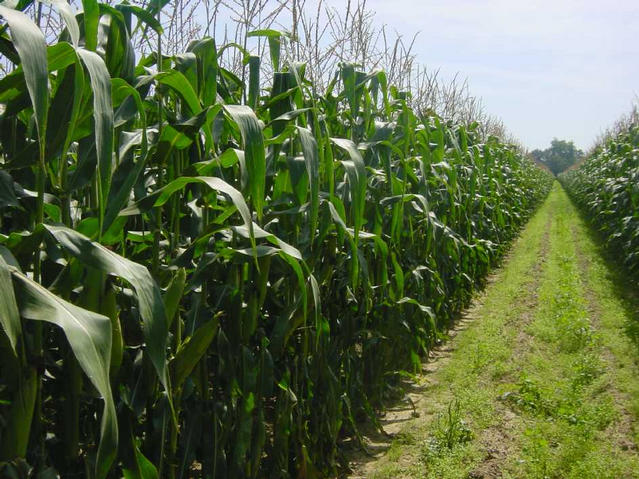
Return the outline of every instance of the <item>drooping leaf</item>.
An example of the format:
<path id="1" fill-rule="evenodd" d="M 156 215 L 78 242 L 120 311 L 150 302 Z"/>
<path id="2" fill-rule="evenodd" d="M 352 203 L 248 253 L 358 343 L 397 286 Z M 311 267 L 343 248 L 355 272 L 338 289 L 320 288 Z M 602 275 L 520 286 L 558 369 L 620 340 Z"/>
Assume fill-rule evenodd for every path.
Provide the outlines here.
<path id="1" fill-rule="evenodd" d="M 264 141 L 260 124 L 254 112 L 249 107 L 242 105 L 224 105 L 224 109 L 238 126 L 240 130 L 242 138 L 248 172 L 249 190 L 251 195 L 251 199 L 259 220 L 262 219 L 265 197 L 266 167 L 266 160 L 264 146 Z"/>
<path id="2" fill-rule="evenodd" d="M 272 69 L 276 72 L 280 71 L 281 40 L 283 33 L 279 31 L 271 29 L 261 29 L 249 32 L 247 36 L 250 37 L 256 37 L 263 36 L 268 39 Z"/>
<path id="3" fill-rule="evenodd" d="M 237 209 L 244 222 L 250 232 L 250 237 L 254 242 L 253 228 L 253 224 L 250 211 L 241 193 L 233 187 L 221 179 L 214 177 L 180 177 L 144 198 L 119 213 L 123 216 L 137 214 L 148 209 L 165 204 L 169 199 L 173 193 L 183 188 L 188 184 L 195 183 L 200 183 L 205 185 L 228 196 Z"/>
<path id="4" fill-rule="evenodd" d="M 199 85 L 198 94 L 202 105 L 205 107 L 211 106 L 217 102 L 218 71 L 219 70 L 216 45 L 214 40 L 208 36 L 198 41 L 194 42 L 189 45 L 189 50 L 195 54 L 198 62 L 198 73 Z"/>
<path id="5" fill-rule="evenodd" d="M 78 47 L 80 39 L 80 30 L 73 8 L 64 0 L 42 0 L 43 2 L 52 4 L 58 11 L 65 23 L 74 47 Z"/>
<path id="6" fill-rule="evenodd" d="M 168 392 L 170 389 L 166 366 L 166 351 L 168 335 L 168 326 L 165 309 L 160 290 L 153 278 L 146 267 L 125 258 L 115 253 L 75 231 L 65 227 L 44 225 L 44 227 L 66 251 L 74 256 L 82 263 L 110 275 L 114 275 L 123 279 L 130 283 L 135 290 L 139 306 L 143 332 L 149 357 L 156 371 L 161 382 Z"/>
<path id="7" fill-rule="evenodd" d="M 131 5 L 122 3 L 115 6 L 117 10 L 125 14 L 130 13 L 134 15 L 138 18 L 139 22 L 153 29 L 156 33 L 161 34 L 163 33 L 163 29 L 160 23 L 154 15 L 149 11 L 135 5 Z"/>
<path id="8" fill-rule="evenodd" d="M 161 84 L 171 87 L 184 101 L 190 110 L 191 114 L 198 114 L 203 110 L 198 97 L 191 84 L 181 72 L 172 69 L 171 71 L 158 73 L 156 77 L 156 81 Z"/>
<path id="9" fill-rule="evenodd" d="M 11 278 L 11 273 L 9 265 L 5 261 L 0 255 L 0 324 L 8 338 L 14 353 L 17 353 L 18 341 L 22 333 L 22 327 Z"/>
<path id="10" fill-rule="evenodd" d="M 105 316 L 83 309 L 59 298 L 40 285 L 14 269 L 11 273 L 18 298 L 18 303 L 21 316 L 28 319 L 48 322 L 59 326 L 63 331 L 78 363 L 104 400 L 104 407 L 101 424 L 101 437 L 96 462 L 96 478 L 106 478 L 117 452 L 118 430 L 116 412 L 109 380 L 109 371 L 112 337 L 110 320 Z"/>
<path id="11" fill-rule="evenodd" d="M 41 144 L 43 145 L 46 137 L 47 118 L 49 98 L 48 83 L 47 50 L 45 39 L 41 31 L 30 19 L 26 14 L 0 5 L 0 16 L 5 18 L 11 30 L 14 45 L 20 58 L 26 84 L 35 114 L 36 123 Z"/>

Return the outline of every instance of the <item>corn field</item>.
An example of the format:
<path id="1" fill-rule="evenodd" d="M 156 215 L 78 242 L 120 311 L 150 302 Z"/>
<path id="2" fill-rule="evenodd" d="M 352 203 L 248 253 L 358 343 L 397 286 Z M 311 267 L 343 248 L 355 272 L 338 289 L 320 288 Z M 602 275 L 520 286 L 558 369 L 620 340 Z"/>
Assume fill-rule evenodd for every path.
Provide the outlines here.
<path id="1" fill-rule="evenodd" d="M 359 438 L 358 422 L 374 419 L 385 399 L 399 391 L 402 372 L 414 372 L 456 317 L 552 185 L 551 175 L 535 167 L 516 147 L 479 134 L 480 124 L 453 124 L 432 113 L 417 112 L 408 107 L 409 94 L 390 85 L 384 72 L 363 72 L 355 64 L 342 64 L 321 94 L 305 76 L 305 64 L 280 64 L 279 31 L 252 31 L 269 42 L 273 79 L 260 78 L 260 60 L 236 44 L 218 45 L 211 37 L 191 42 L 186 52 L 168 57 L 159 50 L 137 60 L 131 41 L 133 31 L 161 31 L 156 8 L 83 2 L 84 11 L 78 14 L 63 0 L 51 0 L 66 24 L 57 41 L 48 45 L 36 23 L 22 11 L 30 2 L 19 2 L 15 10 L 0 5 L 0 51 L 15 67 L 0 80 L 0 475 L 10 477 L 187 478 L 316 478 L 334 476 L 342 459 L 339 446 L 345 437 Z M 217 58 L 228 48 L 241 50 L 248 73 L 243 79 L 218 64 Z M 629 140 L 605 155 L 633 149 Z"/>
<path id="2" fill-rule="evenodd" d="M 601 234 L 607 247 L 620 252 L 619 256 L 627 267 L 636 274 L 639 270 L 639 125 L 635 109 L 634 116 L 628 118 L 626 124 L 620 124 L 618 130 L 602 140 L 587 159 L 577 167 L 562 174 L 560 180 L 575 202 L 592 221 L 593 225 Z"/>

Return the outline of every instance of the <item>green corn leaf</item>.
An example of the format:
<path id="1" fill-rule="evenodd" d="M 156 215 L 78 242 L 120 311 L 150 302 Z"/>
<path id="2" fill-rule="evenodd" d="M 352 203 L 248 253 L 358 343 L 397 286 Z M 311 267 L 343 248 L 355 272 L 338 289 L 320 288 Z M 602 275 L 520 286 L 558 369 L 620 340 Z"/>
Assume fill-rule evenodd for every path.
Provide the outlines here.
<path id="1" fill-rule="evenodd" d="M 155 76 L 156 81 L 161 84 L 169 86 L 172 89 L 179 95 L 188 107 L 193 115 L 200 113 L 202 109 L 199 99 L 193 87 L 186 77 L 181 72 L 174 70 L 160 73 Z"/>
<path id="2" fill-rule="evenodd" d="M 17 271 L 12 271 L 12 277 L 17 293 L 21 316 L 28 319 L 48 322 L 59 326 L 63 331 L 80 366 L 102 397 L 104 404 L 101 426 L 101 437 L 96 462 L 96 478 L 101 479 L 106 477 L 117 452 L 118 432 L 116 412 L 109 380 L 109 371 L 112 335 L 110 318 L 86 310 L 67 302 L 56 296 L 40 285 Z"/>
<path id="3" fill-rule="evenodd" d="M 404 297 L 397 301 L 397 304 L 412 304 L 416 306 L 424 313 L 428 315 L 428 316 L 431 320 L 435 318 L 435 314 L 433 313 L 432 308 L 423 305 L 419 303 L 419 302 L 412 298 L 406 297 Z"/>
<path id="4" fill-rule="evenodd" d="M 194 92 L 197 92 L 199 80 L 198 73 L 198 69 L 197 56 L 192 52 L 185 52 L 175 56 L 175 69 L 184 75 L 193 88 Z"/>
<path id="5" fill-rule="evenodd" d="M 211 160 L 196 163 L 192 165 L 193 169 L 197 172 L 198 176 L 207 176 L 215 171 L 218 167 L 229 168 L 239 163 L 240 173 L 240 184 L 244 190 L 248 184 L 248 173 L 246 165 L 245 155 L 244 151 L 233 148 L 228 148 L 220 155 L 218 157 Z"/>
<path id="6" fill-rule="evenodd" d="M 18 342 L 22 333 L 22 329 L 20 317 L 13 287 L 11 280 L 11 273 L 9 265 L 5 262 L 4 258 L 0 255 L 0 324 L 9 339 L 13 351 L 17 356 L 18 350 Z"/>
<path id="7" fill-rule="evenodd" d="M 395 286 L 394 290 L 396 294 L 392 295 L 396 298 L 404 296 L 404 273 L 396 257 L 395 253 L 391 253 L 391 261 L 393 266 L 394 274 Z"/>
<path id="8" fill-rule="evenodd" d="M 317 142 L 309 129 L 298 127 L 301 142 L 308 176 L 310 184 L 310 233 L 313 238 L 317 227 L 319 212 L 319 203 L 320 199 L 319 194 L 320 185 L 319 180 L 319 154 Z"/>
<path id="9" fill-rule="evenodd" d="M 0 79 L 0 102 L 8 102 L 17 98 L 28 90 L 28 85 L 25 79 L 24 70 L 21 64 L 14 71 Z M 48 47 L 46 51 L 48 73 L 63 69 L 77 61 L 77 56 L 72 45 L 63 42 Z"/>
<path id="10" fill-rule="evenodd" d="M 175 274 L 172 279 L 163 298 L 165 306 L 168 322 L 170 327 L 176 316 L 186 283 L 186 273 L 184 268 L 180 268 Z"/>
<path id="11" fill-rule="evenodd" d="M 44 36 L 40 30 L 29 18 L 26 14 L 0 5 L 0 16 L 5 18 L 10 27 L 14 46 L 19 55 L 26 85 L 34 109 L 40 142 L 43 149 L 46 136 L 47 119 L 49 99 L 48 82 L 47 49 Z"/>
<path id="12" fill-rule="evenodd" d="M 260 56 L 251 56 L 249 59 L 249 89 L 248 104 L 254 111 L 257 107 L 259 97 L 260 83 Z"/>
<path id="13" fill-rule="evenodd" d="M 217 53 L 218 58 L 222 56 L 222 55 L 226 50 L 231 48 L 236 49 L 242 54 L 243 60 L 242 58 L 243 66 L 247 64 L 250 56 L 250 52 L 245 48 L 241 45 L 235 42 L 230 42 L 221 46 Z M 241 80 L 237 79 L 240 84 Z"/>
<path id="14" fill-rule="evenodd" d="M 206 352 L 218 331 L 219 323 L 218 319 L 214 318 L 200 326 L 179 348 L 175 356 L 171 362 L 172 370 L 173 384 L 175 388 L 179 388 L 190 374 Z"/>
<path id="15" fill-rule="evenodd" d="M 273 119 L 269 122 L 267 126 L 270 126 L 277 122 L 285 122 L 293 120 L 306 113 L 314 110 L 311 108 L 303 108 L 299 109 L 288 111 Z M 296 89 L 293 89 L 289 92 L 292 92 Z"/>
<path id="16" fill-rule="evenodd" d="M 364 221 L 364 210 L 366 198 L 366 184 L 367 178 L 365 165 L 362 157 L 355 144 L 350 140 L 339 138 L 330 138 L 333 143 L 348 153 L 350 160 L 343 160 L 341 162 L 345 169 L 349 180 L 352 206 L 353 222 L 356 242 Z"/>
<path id="17" fill-rule="evenodd" d="M 8 60 L 15 64 L 21 63 L 20 62 L 19 56 L 13 44 L 9 38 L 5 35 L 0 35 L 0 54 L 4 55 Z"/>
<path id="18" fill-rule="evenodd" d="M 110 187 L 103 228 L 103 232 L 106 232 L 116 219 L 120 211 L 126 204 L 133 188 L 143 170 L 148 151 L 147 146 L 146 131 L 140 131 L 132 133 L 123 132 L 120 147 L 120 154 L 121 162 L 113 173 L 111 188 Z M 133 151 L 139 144 L 142 148 L 139 156 L 135 161 Z"/>
<path id="19" fill-rule="evenodd" d="M 176 191 L 180 190 L 189 184 L 196 183 L 201 183 L 216 191 L 223 193 L 229 197 L 241 216 L 247 229 L 249 230 L 252 243 L 254 244 L 253 224 L 250 211 L 241 193 L 222 179 L 214 177 L 180 177 L 139 201 L 135 204 L 121 211 L 120 215 L 124 216 L 138 214 L 151 208 L 165 204 Z"/>
<path id="20" fill-rule="evenodd" d="M 125 479 L 158 479 L 159 475 L 158 471 L 154 464 L 147 458 L 143 455 L 138 446 L 134 437 L 131 437 L 131 441 L 134 451 L 134 463 L 135 469 L 128 469 L 124 468 L 122 472 Z"/>
<path id="21" fill-rule="evenodd" d="M 291 245 L 282 240 L 275 235 L 264 230 L 256 224 L 254 222 L 252 227 L 253 233 L 253 237 L 257 239 L 266 239 L 270 242 L 276 245 L 286 254 L 298 260 L 302 260 L 302 256 L 299 250 Z M 246 238 L 251 238 L 251 231 L 245 226 L 232 226 L 233 231 Z"/>
<path id="22" fill-rule="evenodd" d="M 102 228 L 104 220 L 104 215 L 106 207 L 111 177 L 113 142 L 113 112 L 111 98 L 111 78 L 104 62 L 100 56 L 93 52 L 81 48 L 77 50 L 78 55 L 88 70 L 93 94 L 93 111 L 95 130 L 95 140 L 98 166 L 97 170 L 99 194 L 100 198 L 98 204 L 100 217 L 99 222 Z"/>
<path id="23" fill-rule="evenodd" d="M 245 154 L 248 173 L 249 189 L 251 196 L 252 202 L 258 217 L 258 221 L 262 219 L 265 197 L 266 165 L 266 161 L 263 136 L 260 123 L 255 114 L 249 107 L 242 105 L 224 105 L 224 109 L 238 126 L 241 133 Z"/>
<path id="24" fill-rule="evenodd" d="M 202 104 L 206 107 L 214 105 L 217 101 L 218 70 L 219 70 L 216 45 L 212 38 L 206 37 L 189 45 L 189 51 L 191 51 L 196 55 L 198 63 L 198 72 L 199 86 L 198 93 Z"/>
<path id="25" fill-rule="evenodd" d="M 129 260 L 115 253 L 75 231 L 65 227 L 44 225 L 44 227 L 67 252 L 74 256 L 85 265 L 96 269 L 110 275 L 118 276 L 131 284 L 136 292 L 143 324 L 142 328 L 149 357 L 156 371 L 161 382 L 168 392 L 170 388 L 166 365 L 166 351 L 168 335 L 168 326 L 165 309 L 160 290 L 155 281 L 145 266 Z"/>
<path id="26" fill-rule="evenodd" d="M 135 63 L 135 54 L 133 45 L 130 37 L 127 23 L 124 18 L 123 14 L 118 10 L 101 3 L 100 8 L 100 17 L 98 33 L 98 52 L 104 52 L 103 58 L 108 70 L 113 77 L 120 77 L 128 80 L 133 81 L 134 77 Z"/>
<path id="27" fill-rule="evenodd" d="M 66 128 L 66 133 L 63 146 L 62 145 L 61 153 L 63 156 L 67 154 L 70 146 L 74 139 L 78 122 L 80 118 L 83 95 L 86 81 L 84 70 L 78 59 L 73 67 L 73 96 L 71 110 L 68 125 L 61 125 Z"/>
<path id="28" fill-rule="evenodd" d="M 74 47 L 78 47 L 80 39 L 80 30 L 73 8 L 64 0 L 40 0 L 44 3 L 49 3 L 54 6 L 64 21 L 72 41 Z"/>
<path id="29" fill-rule="evenodd" d="M 85 48 L 90 51 L 95 51 L 97 46 L 98 29 L 100 13 L 99 10 L 99 5 L 97 0 L 82 0 L 84 20 L 85 42 Z"/>
<path id="30" fill-rule="evenodd" d="M 313 313 L 315 321 L 315 325 L 317 333 L 316 338 L 316 348 L 320 347 L 319 346 L 319 342 L 321 338 L 321 334 L 320 333 L 324 330 L 321 324 L 322 320 L 321 299 L 321 294 L 319 284 L 317 280 L 313 274 L 308 269 L 307 274 L 309 279 L 309 283 L 311 290 L 313 298 Z M 304 265 L 306 269 L 309 266 Z"/>
<path id="31" fill-rule="evenodd" d="M 146 9 L 151 15 L 157 15 L 158 12 L 162 10 L 162 8 L 170 2 L 170 0 L 153 0 L 155 1 L 148 2 L 148 5 Z"/>
<path id="32" fill-rule="evenodd" d="M 285 35 L 282 32 L 271 29 L 262 29 L 258 30 L 252 31 L 247 34 L 248 37 L 266 37 L 268 41 L 272 68 L 274 72 L 280 71 L 281 42 L 281 38 Z"/>
<path id="33" fill-rule="evenodd" d="M 156 33 L 161 34 L 163 33 L 163 29 L 160 23 L 154 15 L 147 10 L 140 7 L 134 5 L 124 4 L 119 4 L 115 6 L 116 9 L 124 14 L 128 14 L 129 13 L 135 15 L 138 19 L 139 22 L 144 24 L 154 30 Z"/>

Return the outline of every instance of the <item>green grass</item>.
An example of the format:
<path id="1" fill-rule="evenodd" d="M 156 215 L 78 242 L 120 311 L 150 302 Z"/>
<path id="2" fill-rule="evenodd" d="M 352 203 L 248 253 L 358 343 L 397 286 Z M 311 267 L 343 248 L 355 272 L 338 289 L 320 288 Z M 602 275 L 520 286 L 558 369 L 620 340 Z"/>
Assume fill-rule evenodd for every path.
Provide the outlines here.
<path id="1" fill-rule="evenodd" d="M 371 469 L 371 478 L 401 477 L 464 478 L 498 471 L 503 477 L 560 478 L 606 477 L 613 478 L 634 477 L 639 469 L 639 456 L 634 448 L 639 380 L 636 346 L 624 332 L 632 308 L 619 298 L 606 266 L 564 191 L 556 184 L 553 192 L 514 245 L 509 260 L 479 300 L 481 304 L 472 313 L 475 321 L 453 340 L 454 351 L 450 360 L 434 373 L 422 417 L 410 423 L 400 443 L 391 445 L 392 458 L 383 458 Z M 470 430 L 472 438 L 435 451 L 429 446 L 441 433 L 441 418 L 453 399 L 459 406 L 456 414 Z"/>

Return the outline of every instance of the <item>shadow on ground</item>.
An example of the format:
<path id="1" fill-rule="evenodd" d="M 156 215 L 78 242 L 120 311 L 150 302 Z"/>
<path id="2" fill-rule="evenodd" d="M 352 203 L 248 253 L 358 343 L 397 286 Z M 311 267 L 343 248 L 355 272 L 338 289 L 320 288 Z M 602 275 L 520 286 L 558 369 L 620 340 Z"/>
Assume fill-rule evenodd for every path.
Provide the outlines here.
<path id="1" fill-rule="evenodd" d="M 630 272 L 616 252 L 606 244 L 604 239 L 601 234 L 597 229 L 593 221 L 590 220 L 583 211 L 576 207 L 581 220 L 584 224 L 589 238 L 595 246 L 596 250 L 604 260 L 604 264 L 606 269 L 606 277 L 613 285 L 615 294 L 622 300 L 622 305 L 626 313 L 627 320 L 624 329 L 626 333 L 635 346 L 639 355 L 639 274 Z"/>

